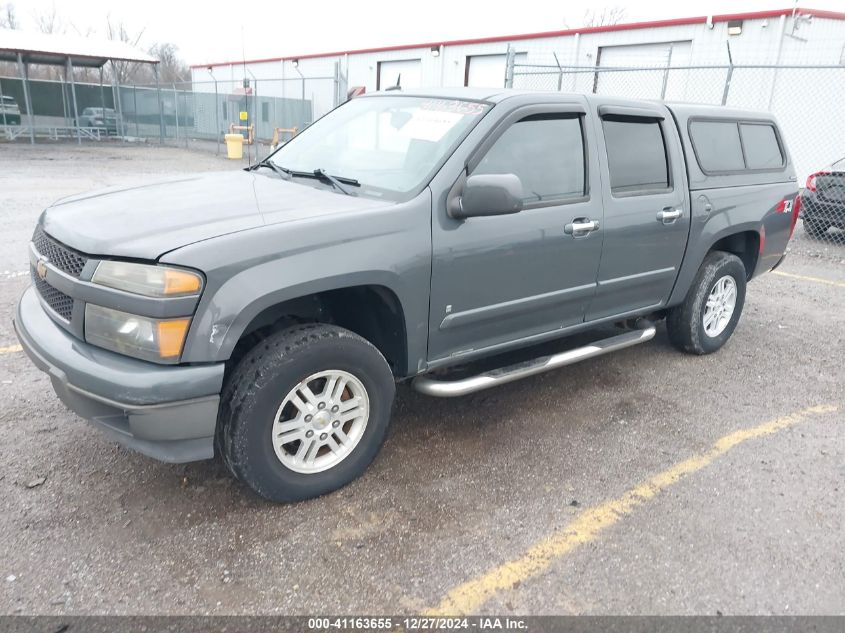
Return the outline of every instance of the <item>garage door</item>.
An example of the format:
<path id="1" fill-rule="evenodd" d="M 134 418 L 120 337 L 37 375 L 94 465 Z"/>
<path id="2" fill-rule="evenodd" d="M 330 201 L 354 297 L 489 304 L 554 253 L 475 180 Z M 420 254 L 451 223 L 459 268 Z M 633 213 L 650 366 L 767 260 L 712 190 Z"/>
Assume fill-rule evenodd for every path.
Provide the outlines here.
<path id="1" fill-rule="evenodd" d="M 398 84 L 405 89 L 419 88 L 421 85 L 421 59 L 412 59 L 410 60 L 404 60 L 382 61 L 378 62 L 377 89 L 382 90 Z"/>
<path id="2" fill-rule="evenodd" d="M 504 88 L 507 59 L 505 54 L 468 56 L 465 77 L 465 86 L 489 88 Z M 521 65 L 527 64 L 527 53 L 517 53 L 515 57 L 515 65 Z"/>
<path id="3" fill-rule="evenodd" d="M 595 93 L 637 98 L 657 99 L 661 97 L 665 77 L 667 84 L 666 98 L 670 98 L 686 80 L 687 71 L 677 71 L 666 73 L 662 68 L 689 65 L 690 57 L 691 41 L 600 47 L 599 52 L 599 66 L 610 68 L 618 67 L 657 68 L 657 70 L 617 71 L 601 71 L 596 74 Z"/>

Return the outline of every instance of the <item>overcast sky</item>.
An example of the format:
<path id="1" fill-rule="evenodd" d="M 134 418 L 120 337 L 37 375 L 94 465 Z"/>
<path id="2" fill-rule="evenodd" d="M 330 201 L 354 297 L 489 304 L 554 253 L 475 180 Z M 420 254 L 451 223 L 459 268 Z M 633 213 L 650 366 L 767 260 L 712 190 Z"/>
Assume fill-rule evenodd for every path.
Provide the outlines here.
<path id="1" fill-rule="evenodd" d="M 173 0 L 145 0 L 138 2 L 116 2 L 112 0 L 12 0 L 24 29 L 33 29 L 36 16 L 51 12 L 54 6 L 61 19 L 85 33 L 89 28 L 104 34 L 107 14 L 115 21 L 123 21 L 132 34 L 145 30 L 140 44 L 145 48 L 156 42 L 174 42 L 189 64 L 235 60 L 283 56 L 492 35 L 505 35 L 582 26 L 585 10 L 605 6 L 601 1 L 573 0 L 515 0 L 510 4 L 501 0 L 476 1 L 464 0 L 319 0 L 248 0 L 237 3 L 228 2 Z M 626 22 L 712 14 L 775 9 L 791 6 L 788 0 L 712 0 L 697 2 L 670 0 L 632 0 L 627 3 L 610 0 L 606 6 L 623 6 L 626 11 Z M 806 8 L 843 10 L 843 0 L 807 0 Z"/>

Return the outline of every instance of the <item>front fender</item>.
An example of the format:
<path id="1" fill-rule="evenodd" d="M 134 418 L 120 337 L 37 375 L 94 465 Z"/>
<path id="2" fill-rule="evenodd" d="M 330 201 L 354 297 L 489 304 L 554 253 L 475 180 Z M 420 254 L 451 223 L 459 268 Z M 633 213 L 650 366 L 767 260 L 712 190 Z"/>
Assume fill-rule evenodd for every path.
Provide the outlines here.
<path id="1" fill-rule="evenodd" d="M 207 283 L 195 315 L 182 356 L 182 362 L 217 362 L 227 360 L 250 322 L 265 309 L 286 301 L 314 293 L 363 285 L 383 286 L 395 294 L 401 305 L 406 320 L 408 365 L 412 373 L 426 361 L 428 300 L 431 269 L 430 219 L 431 207 L 430 196 L 427 190 L 413 200 L 380 209 L 261 227 L 187 246 L 167 254 L 161 261 L 197 268 L 206 274 Z"/>

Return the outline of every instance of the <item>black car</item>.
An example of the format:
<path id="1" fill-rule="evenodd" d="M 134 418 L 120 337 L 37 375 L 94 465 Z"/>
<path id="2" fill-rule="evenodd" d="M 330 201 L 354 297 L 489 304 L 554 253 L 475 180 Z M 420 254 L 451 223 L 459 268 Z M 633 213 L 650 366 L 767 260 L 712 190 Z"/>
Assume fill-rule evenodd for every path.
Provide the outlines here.
<path id="1" fill-rule="evenodd" d="M 5 96 L 0 97 L 0 125 L 20 125 L 21 121 L 21 115 L 19 106 L 13 97 L 3 95 Z"/>
<path id="2" fill-rule="evenodd" d="M 845 229 L 845 157 L 834 162 L 826 169 L 811 174 L 807 179 L 805 187 L 801 194 L 801 210 L 804 229 L 811 237 L 820 238 L 832 227 Z"/>

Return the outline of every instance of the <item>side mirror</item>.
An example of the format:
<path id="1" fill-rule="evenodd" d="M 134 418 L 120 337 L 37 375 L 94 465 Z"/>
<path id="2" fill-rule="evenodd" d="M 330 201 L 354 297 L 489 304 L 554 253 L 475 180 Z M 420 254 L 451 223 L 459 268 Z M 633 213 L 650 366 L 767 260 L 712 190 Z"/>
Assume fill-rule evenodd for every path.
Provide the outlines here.
<path id="1" fill-rule="evenodd" d="M 519 177 L 514 174 L 481 174 L 467 177 L 461 196 L 455 198 L 450 206 L 449 215 L 456 219 L 461 219 L 480 216 L 490 216 L 512 214 L 520 212 L 523 207 L 523 188 Z"/>

